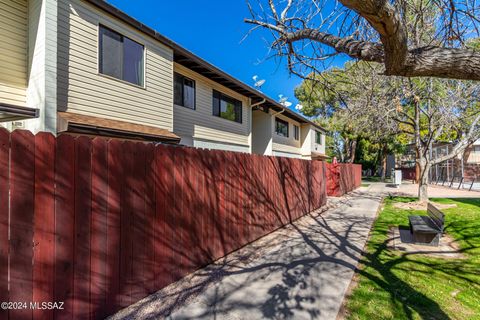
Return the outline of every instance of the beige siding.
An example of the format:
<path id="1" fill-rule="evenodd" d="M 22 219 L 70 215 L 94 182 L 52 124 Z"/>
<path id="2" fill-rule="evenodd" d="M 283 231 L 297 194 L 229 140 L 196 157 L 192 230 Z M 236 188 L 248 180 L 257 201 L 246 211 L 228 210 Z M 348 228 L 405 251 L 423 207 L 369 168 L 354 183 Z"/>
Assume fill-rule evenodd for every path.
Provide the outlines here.
<path id="1" fill-rule="evenodd" d="M 480 163 L 480 145 L 474 145 L 469 151 L 468 160 L 467 158 L 467 163 Z"/>
<path id="2" fill-rule="evenodd" d="M 173 131 L 173 51 L 157 41 L 139 32 L 81 0 L 59 0 L 58 15 L 59 26 L 58 31 L 58 109 L 62 111 L 69 111 L 77 113 L 156 126 Z M 100 23 L 144 45 L 145 49 L 145 88 L 140 87 L 102 75 L 98 73 L 98 27 Z"/>
<path id="3" fill-rule="evenodd" d="M 299 123 L 289 118 L 282 115 L 282 114 L 278 114 L 271 118 L 273 122 L 272 127 L 272 135 L 273 145 L 272 147 L 273 151 L 278 151 L 299 154 L 301 154 L 301 140 L 294 140 L 294 125 L 297 125 L 300 129 L 301 127 Z M 275 129 L 275 118 L 279 118 L 289 123 L 289 137 L 284 137 L 276 134 Z"/>
<path id="4" fill-rule="evenodd" d="M 26 102 L 27 63 L 27 5 L 27 0 L 0 0 L 0 74 L 0 102 L 16 105 L 25 106 Z"/>
<path id="5" fill-rule="evenodd" d="M 175 64 L 175 71 L 194 80 L 196 87 L 196 109 L 192 110 L 181 106 L 174 105 L 174 132 L 179 136 L 212 141 L 228 143 L 248 146 L 249 142 L 251 114 L 250 114 L 249 99 L 221 85 L 202 76 L 197 73 L 178 64 Z M 212 97 L 213 89 L 220 91 L 232 97 L 241 101 L 243 106 L 242 115 L 242 124 L 221 118 L 212 115 Z"/>

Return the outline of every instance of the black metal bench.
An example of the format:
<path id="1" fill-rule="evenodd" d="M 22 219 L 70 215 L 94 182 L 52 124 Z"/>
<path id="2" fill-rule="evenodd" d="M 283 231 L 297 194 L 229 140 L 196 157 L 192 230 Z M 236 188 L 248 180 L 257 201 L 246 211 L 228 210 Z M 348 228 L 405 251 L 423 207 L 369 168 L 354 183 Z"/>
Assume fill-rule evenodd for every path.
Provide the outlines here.
<path id="1" fill-rule="evenodd" d="M 439 246 L 439 241 L 443 233 L 445 217 L 444 213 L 437 208 L 432 204 L 428 202 L 427 211 L 428 216 L 409 216 L 410 231 L 412 234 L 414 243 L 418 244 L 435 246 Z"/>

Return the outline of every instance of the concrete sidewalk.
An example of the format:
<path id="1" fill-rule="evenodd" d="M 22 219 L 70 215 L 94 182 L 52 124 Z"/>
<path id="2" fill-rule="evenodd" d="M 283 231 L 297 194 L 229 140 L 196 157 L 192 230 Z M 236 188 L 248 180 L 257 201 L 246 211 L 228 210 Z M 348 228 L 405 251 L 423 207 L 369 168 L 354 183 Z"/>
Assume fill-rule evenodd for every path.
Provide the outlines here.
<path id="1" fill-rule="evenodd" d="M 383 185 L 373 185 L 368 188 L 368 192 L 363 188 L 345 197 L 329 200 L 329 206 L 337 206 L 322 213 L 313 213 L 298 220 L 292 225 L 281 229 L 251 244 L 211 265 L 117 313 L 111 319 L 156 319 L 160 318 L 177 319 L 335 319 L 360 257 L 381 200 Z"/>

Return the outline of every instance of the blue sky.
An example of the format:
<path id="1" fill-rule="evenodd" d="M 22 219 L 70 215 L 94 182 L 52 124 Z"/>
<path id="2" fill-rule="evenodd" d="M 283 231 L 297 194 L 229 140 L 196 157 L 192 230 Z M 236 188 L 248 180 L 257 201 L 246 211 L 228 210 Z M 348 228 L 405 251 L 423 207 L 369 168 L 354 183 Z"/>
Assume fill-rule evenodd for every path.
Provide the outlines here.
<path id="1" fill-rule="evenodd" d="M 268 34 L 258 30 L 250 35 L 247 39 L 242 42 L 241 41 L 251 27 L 242 21 L 245 17 L 250 17 L 245 0 L 211 0 L 207 1 L 181 0 L 172 1 L 160 0 L 108 0 L 108 2 L 191 51 L 202 58 L 235 77 L 248 84 L 253 85 L 252 76 L 256 74 L 259 78 L 267 80 L 261 91 L 278 101 L 279 93 L 289 97 L 289 101 L 296 102 L 293 89 L 302 81 L 297 77 L 289 75 L 285 61 L 280 62 L 273 59 L 266 59 L 268 55 L 267 43 L 264 38 Z"/>

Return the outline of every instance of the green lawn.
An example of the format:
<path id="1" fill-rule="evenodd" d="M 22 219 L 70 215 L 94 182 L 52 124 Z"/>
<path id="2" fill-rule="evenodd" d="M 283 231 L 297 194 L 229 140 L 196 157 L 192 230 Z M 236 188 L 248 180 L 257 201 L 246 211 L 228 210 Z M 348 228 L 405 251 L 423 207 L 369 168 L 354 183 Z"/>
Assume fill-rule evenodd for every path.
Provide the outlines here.
<path id="1" fill-rule="evenodd" d="M 368 177 L 362 177 L 362 181 L 371 182 L 379 182 L 381 181 L 381 177 L 377 176 L 372 176 Z"/>
<path id="2" fill-rule="evenodd" d="M 432 199 L 436 202 L 447 203 L 455 203 L 459 207 L 442 210 L 446 213 L 446 232 L 458 241 L 465 259 L 444 259 L 415 254 L 410 254 L 389 250 L 386 243 L 389 226 L 396 225 L 408 226 L 408 214 L 426 214 L 420 211 L 411 211 L 394 208 L 392 204 L 396 201 L 408 202 L 415 199 L 409 198 L 385 199 L 385 206 L 373 227 L 365 256 L 361 260 L 358 285 L 353 291 L 347 302 L 347 319 L 480 319 L 480 199 Z"/>

